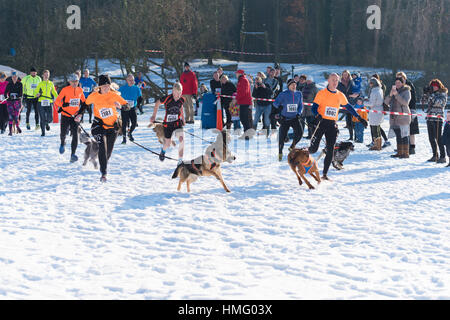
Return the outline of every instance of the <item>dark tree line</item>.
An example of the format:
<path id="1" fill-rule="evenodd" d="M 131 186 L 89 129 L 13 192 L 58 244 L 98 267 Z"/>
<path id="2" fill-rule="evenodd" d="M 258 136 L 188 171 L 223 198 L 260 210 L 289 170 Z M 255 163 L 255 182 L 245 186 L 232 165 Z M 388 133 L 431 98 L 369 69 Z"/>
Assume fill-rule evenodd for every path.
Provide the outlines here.
<path id="1" fill-rule="evenodd" d="M 72 72 L 75 66 L 83 68 L 87 58 L 114 58 L 119 60 L 125 73 L 137 67 L 145 71 L 153 63 L 152 58 L 165 57 L 165 66 L 171 66 L 181 73 L 183 60 L 196 57 L 240 59 L 240 56 L 206 51 L 212 48 L 276 53 L 276 56 L 263 58 L 280 62 L 360 65 L 389 68 L 393 70 L 409 68 L 424 70 L 449 81 L 450 28 L 449 13 L 450 1 L 446 0 L 233 0 L 89 0 L 29 0 L 11 1 L 1 0 L 0 5 L 0 63 L 11 65 L 26 72 L 31 65 L 48 69 L 57 74 L 62 75 Z M 366 8 L 374 4 L 380 5 L 382 14 L 382 30 L 369 30 L 366 25 L 367 17 Z M 68 15 L 65 10 L 72 3 L 81 7 L 81 30 L 69 30 L 66 26 Z M 147 54 L 144 49 L 159 49 L 164 51 L 163 55 Z M 242 31 L 260 33 L 242 38 Z M 15 48 L 16 56 L 10 54 L 10 48 Z M 246 56 L 245 59 L 262 59 Z"/>

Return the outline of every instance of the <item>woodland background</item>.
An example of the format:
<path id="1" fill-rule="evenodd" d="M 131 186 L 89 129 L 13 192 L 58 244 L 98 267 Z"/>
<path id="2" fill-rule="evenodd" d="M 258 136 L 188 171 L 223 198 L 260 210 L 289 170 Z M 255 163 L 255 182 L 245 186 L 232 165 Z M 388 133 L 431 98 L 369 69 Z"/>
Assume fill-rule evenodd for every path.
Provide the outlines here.
<path id="1" fill-rule="evenodd" d="M 401 69 L 425 70 L 428 78 L 437 76 L 450 86 L 450 64 L 449 60 L 450 44 L 449 0 L 230 0 L 12 0 L 0 0 L 0 64 L 6 64 L 27 72 L 31 66 L 50 69 L 54 75 L 65 75 L 74 71 L 74 66 L 83 67 L 88 59 L 118 58 L 125 71 L 132 71 L 134 66 L 145 72 L 154 57 L 163 57 L 167 67 L 172 66 L 180 74 L 184 60 L 196 58 L 225 58 L 236 60 L 328 64 L 385 67 L 395 71 Z M 379 4 L 382 12 L 382 30 L 369 30 L 366 25 L 368 5 Z M 65 24 L 69 16 L 65 11 L 72 3 L 81 7 L 81 30 L 69 30 Z M 211 48 L 255 52 L 272 52 L 273 56 L 247 56 L 207 51 Z M 145 49 L 163 50 L 165 54 L 148 54 Z M 267 37 L 263 34 L 242 36 L 242 32 L 266 32 Z"/>

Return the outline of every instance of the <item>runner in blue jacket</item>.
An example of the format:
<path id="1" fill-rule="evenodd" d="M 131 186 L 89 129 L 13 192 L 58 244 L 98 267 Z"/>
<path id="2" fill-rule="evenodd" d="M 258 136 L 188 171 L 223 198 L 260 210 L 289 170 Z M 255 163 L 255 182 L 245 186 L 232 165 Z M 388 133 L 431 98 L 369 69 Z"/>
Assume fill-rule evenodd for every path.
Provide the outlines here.
<path id="1" fill-rule="evenodd" d="M 84 76 L 80 78 L 80 85 L 83 90 L 84 95 L 86 99 L 92 93 L 94 89 L 97 85 L 95 81 L 91 78 L 90 77 L 90 73 L 88 69 L 85 69 L 84 74 Z M 92 106 L 88 106 L 87 110 L 89 114 L 89 123 L 92 123 Z M 84 116 L 84 111 L 83 114 Z"/>
<path id="2" fill-rule="evenodd" d="M 123 99 L 125 99 L 128 103 L 128 105 L 123 107 L 121 111 L 122 121 L 123 140 L 122 144 L 126 144 L 126 132 L 128 125 L 131 119 L 131 125 L 130 130 L 128 134 L 130 141 L 134 141 L 132 134 L 135 129 L 137 125 L 137 117 L 136 108 L 138 99 L 142 96 L 141 89 L 135 85 L 134 76 L 131 74 L 126 77 L 127 85 L 120 87 L 119 91 Z"/>
<path id="3" fill-rule="evenodd" d="M 285 91 L 278 95 L 273 105 L 278 111 L 275 117 L 279 120 L 280 124 L 279 135 L 279 161 L 282 161 L 283 155 L 284 142 L 290 127 L 292 127 L 294 131 L 294 137 L 292 145 L 289 149 L 292 150 L 301 139 L 303 135 L 303 129 L 300 123 L 300 118 L 303 108 L 303 100 L 302 93 L 296 90 L 297 83 L 292 79 L 287 82 L 288 90 Z"/>

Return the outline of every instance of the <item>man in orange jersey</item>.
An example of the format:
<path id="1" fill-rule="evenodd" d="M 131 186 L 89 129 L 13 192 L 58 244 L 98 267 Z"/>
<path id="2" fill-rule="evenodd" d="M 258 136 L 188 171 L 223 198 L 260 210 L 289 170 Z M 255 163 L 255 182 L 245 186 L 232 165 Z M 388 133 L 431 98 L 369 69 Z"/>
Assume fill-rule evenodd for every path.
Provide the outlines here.
<path id="1" fill-rule="evenodd" d="M 336 89 L 339 83 L 339 75 L 332 73 L 328 79 L 328 86 L 317 94 L 313 104 L 312 111 L 316 116 L 316 120 L 317 126 L 311 140 L 311 144 L 308 151 L 312 154 L 317 153 L 323 134 L 326 138 L 326 156 L 324 161 L 323 180 L 330 180 L 327 175 L 330 166 L 333 158 L 333 154 L 338 132 L 337 121 L 340 108 L 343 107 L 348 111 L 356 118 L 367 128 L 368 124 L 367 121 L 362 118 L 349 103 L 345 95 Z"/>
<path id="2" fill-rule="evenodd" d="M 58 110 L 61 114 L 61 122 L 60 129 L 61 127 L 60 139 L 61 137 L 60 153 L 63 154 L 65 150 L 65 142 L 66 136 L 70 128 L 72 136 L 71 151 L 71 157 L 70 162 L 73 163 L 79 159 L 75 154 L 78 144 L 78 131 L 77 129 L 85 108 L 86 108 L 83 90 L 79 85 L 79 79 L 77 74 L 72 74 L 69 78 L 69 83 L 70 85 L 62 89 L 58 97 L 55 102 L 55 105 L 60 108 Z"/>

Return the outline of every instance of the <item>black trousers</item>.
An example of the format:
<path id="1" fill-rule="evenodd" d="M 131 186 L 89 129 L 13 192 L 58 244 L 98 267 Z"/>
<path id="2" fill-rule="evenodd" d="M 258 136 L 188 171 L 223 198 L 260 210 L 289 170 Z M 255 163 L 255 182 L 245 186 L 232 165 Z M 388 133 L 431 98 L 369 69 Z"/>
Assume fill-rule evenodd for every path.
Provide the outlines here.
<path id="1" fill-rule="evenodd" d="M 38 98 L 34 98 L 36 99 L 25 99 L 26 113 L 26 122 L 27 124 L 31 122 L 29 120 L 32 109 L 34 109 L 35 115 L 35 122 L 37 126 L 39 123 L 39 119 L 38 102 Z"/>
<path id="2" fill-rule="evenodd" d="M 251 110 L 249 105 L 240 105 L 240 120 L 243 126 L 245 132 L 251 128 L 252 128 L 251 119 Z"/>
<path id="3" fill-rule="evenodd" d="M 139 97 L 138 98 L 137 103 L 137 107 L 142 115 L 144 112 L 143 110 L 144 100 L 142 96 L 141 96 Z"/>
<path id="4" fill-rule="evenodd" d="M 0 130 L 2 131 L 6 130 L 6 128 L 8 124 L 9 119 L 9 115 L 7 107 L 7 106 L 6 102 L 5 104 L 0 104 Z"/>
<path id="5" fill-rule="evenodd" d="M 63 115 L 61 118 L 60 128 L 61 132 L 60 133 L 61 145 L 65 145 L 65 141 L 67 134 L 70 130 L 72 138 L 71 147 L 71 155 L 74 155 L 76 152 L 78 144 L 78 125 L 74 120 L 73 118 L 70 118 Z"/>
<path id="6" fill-rule="evenodd" d="M 346 115 L 346 122 L 347 128 L 349 132 L 350 138 L 350 140 L 353 140 L 354 124 L 352 120 L 352 114 L 348 113 Z"/>
<path id="7" fill-rule="evenodd" d="M 116 129 L 112 128 L 113 129 L 106 129 L 95 120 L 94 121 L 91 129 L 91 133 L 96 140 L 99 144 L 99 152 L 98 156 L 100 165 L 100 170 L 103 176 L 107 174 L 107 163 L 111 156 L 117 136 Z"/>
<path id="8" fill-rule="evenodd" d="M 225 123 L 223 118 L 223 125 L 228 129 L 230 129 L 232 124 L 232 118 L 231 114 L 229 110 L 229 104 L 230 104 L 229 102 L 227 103 L 222 104 L 222 117 L 223 117 L 225 113 L 226 118 L 226 122 Z"/>
<path id="9" fill-rule="evenodd" d="M 89 115 L 89 122 L 92 122 L 93 108 L 92 110 L 93 106 L 92 105 L 88 105 L 85 111 L 87 111 Z M 83 112 L 81 121 L 85 120 L 84 119 L 84 116 L 85 112 Z"/>
<path id="10" fill-rule="evenodd" d="M 276 121 L 275 117 L 279 112 L 279 110 L 272 105 L 272 110 L 270 116 L 271 129 L 274 130 L 278 129 L 277 128 L 277 119 Z"/>
<path id="11" fill-rule="evenodd" d="M 131 134 L 135 129 L 137 124 L 137 117 L 136 108 L 133 108 L 128 111 L 124 111 L 124 110 L 121 111 L 122 123 L 122 130 L 123 138 L 126 139 L 127 133 L 127 129 L 130 122 L 131 122 L 130 131 Z"/>
<path id="12" fill-rule="evenodd" d="M 379 126 L 372 126 L 371 124 L 370 128 L 371 130 L 372 140 L 375 141 L 376 139 L 381 137 L 381 126 L 377 125 Z"/>
<path id="13" fill-rule="evenodd" d="M 309 151 L 312 155 L 318 151 L 322 137 L 325 135 L 326 141 L 326 156 L 324 161 L 324 165 L 323 174 L 326 175 L 328 171 L 333 159 L 334 149 L 338 133 L 338 129 L 337 125 L 335 121 L 331 120 L 322 119 L 318 126 L 315 133 L 311 139 L 311 144 L 309 148 Z"/>
<path id="14" fill-rule="evenodd" d="M 303 128 L 298 118 L 293 118 L 295 119 L 281 119 L 280 123 L 279 134 L 279 154 L 281 154 L 283 150 L 286 137 L 290 128 L 292 127 L 294 131 L 294 138 L 292 143 L 291 148 L 295 148 L 296 144 L 300 141 L 303 135 Z"/>
<path id="15" fill-rule="evenodd" d="M 433 154 L 433 155 L 437 156 L 438 154 L 438 147 L 439 149 L 440 155 L 441 157 L 445 157 L 445 148 L 442 139 L 442 131 L 443 123 L 441 119 L 436 119 L 431 120 L 428 120 L 427 123 L 428 135 L 430 144 L 432 148 Z"/>

